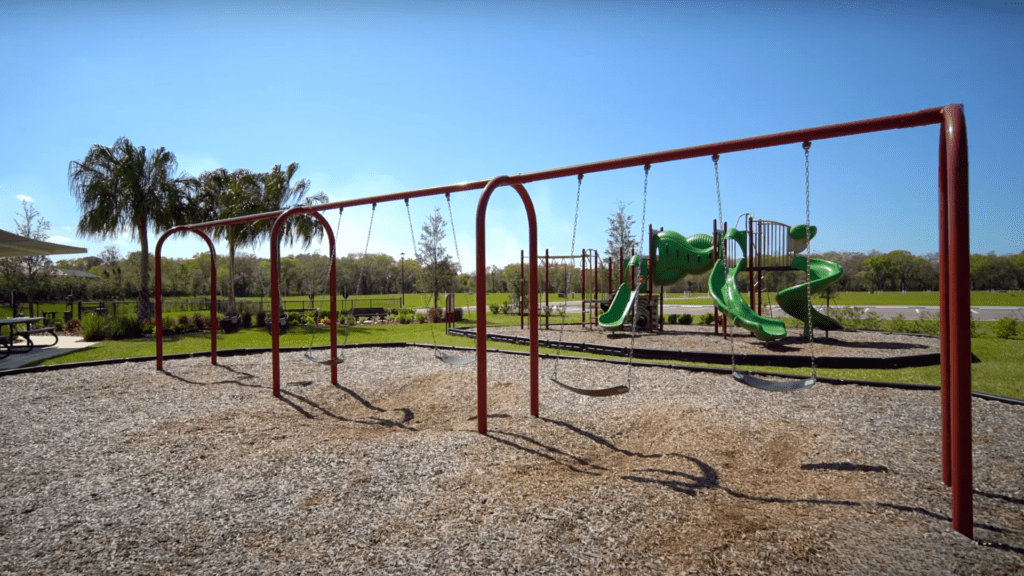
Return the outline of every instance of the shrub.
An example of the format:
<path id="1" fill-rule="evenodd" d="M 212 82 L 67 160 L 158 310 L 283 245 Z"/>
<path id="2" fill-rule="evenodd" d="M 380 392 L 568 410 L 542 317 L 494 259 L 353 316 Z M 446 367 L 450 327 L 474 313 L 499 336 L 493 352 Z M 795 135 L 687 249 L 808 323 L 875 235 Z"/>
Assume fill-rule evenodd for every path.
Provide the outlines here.
<path id="1" fill-rule="evenodd" d="M 501 305 L 497 304 L 490 304 L 489 307 L 491 313 L 496 315 L 500 313 Z"/>
<path id="2" fill-rule="evenodd" d="M 700 322 L 705 325 L 709 325 L 713 324 L 714 320 L 714 313 L 708 313 L 701 316 Z"/>
<path id="3" fill-rule="evenodd" d="M 197 331 L 204 331 L 209 329 L 210 323 L 209 317 L 198 313 L 196 313 L 192 319 L 192 324 Z"/>
<path id="4" fill-rule="evenodd" d="M 256 314 L 256 327 L 264 327 L 266 324 L 266 319 L 267 313 L 263 310 L 259 310 Z"/>
<path id="5" fill-rule="evenodd" d="M 312 313 L 307 313 L 303 318 L 303 323 L 309 325 L 317 325 L 316 316 Z"/>
<path id="6" fill-rule="evenodd" d="M 116 340 L 130 338 L 140 338 L 143 334 L 143 330 L 142 325 L 135 316 L 119 316 L 110 320 L 110 337 Z"/>
<path id="7" fill-rule="evenodd" d="M 444 314 L 442 310 L 438 308 L 429 308 L 426 314 L 426 323 L 433 323 L 440 322 L 444 320 Z"/>
<path id="8" fill-rule="evenodd" d="M 686 313 L 683 314 L 678 317 L 679 324 L 686 325 L 691 325 L 693 322 L 693 315 Z"/>
<path id="9" fill-rule="evenodd" d="M 241 313 L 240 316 L 243 328 L 251 328 L 253 324 L 253 314 L 247 311 Z"/>
<path id="10" fill-rule="evenodd" d="M 997 338 L 1004 339 L 1010 339 L 1016 336 L 1018 332 L 1018 321 L 1013 318 L 1007 317 L 1001 319 L 995 323 L 995 334 Z"/>
<path id="11" fill-rule="evenodd" d="M 179 333 L 189 332 L 192 323 L 191 318 L 186 315 L 183 315 L 178 318 L 176 328 Z"/>
<path id="12" fill-rule="evenodd" d="M 143 335 L 152 335 L 155 331 L 155 324 L 147 319 L 142 323 L 141 328 Z"/>
<path id="13" fill-rule="evenodd" d="M 426 316 L 422 313 L 417 313 L 415 316 L 417 323 L 421 324 L 426 322 Z"/>
<path id="14" fill-rule="evenodd" d="M 910 332 L 910 323 L 906 320 L 902 314 L 898 314 L 897 316 L 890 321 L 890 327 L 893 332 L 903 333 Z"/>
<path id="15" fill-rule="evenodd" d="M 679 315 L 677 314 L 669 314 L 667 318 L 667 324 L 676 324 L 678 323 Z"/>
<path id="16" fill-rule="evenodd" d="M 53 326 L 56 330 L 60 331 L 64 330 L 64 322 L 63 318 L 58 318 L 54 318 Z"/>
<path id="17" fill-rule="evenodd" d="M 302 317 L 300 313 L 296 311 L 288 312 L 288 323 L 291 325 L 297 325 L 302 323 Z"/>
<path id="18" fill-rule="evenodd" d="M 454 320 L 458 322 L 458 321 L 462 321 L 464 317 L 463 309 L 461 308 L 456 308 L 454 311 Z"/>
<path id="19" fill-rule="evenodd" d="M 82 336 L 84 340 L 93 342 L 102 340 L 111 336 L 111 327 L 108 318 L 94 313 L 84 315 L 81 325 Z"/>

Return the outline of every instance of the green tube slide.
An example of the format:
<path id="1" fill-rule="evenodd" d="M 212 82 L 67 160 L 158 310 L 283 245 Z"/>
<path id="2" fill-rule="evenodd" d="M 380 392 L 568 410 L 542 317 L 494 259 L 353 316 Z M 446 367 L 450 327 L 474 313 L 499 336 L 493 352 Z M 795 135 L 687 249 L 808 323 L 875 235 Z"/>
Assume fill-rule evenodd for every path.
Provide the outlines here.
<path id="1" fill-rule="evenodd" d="M 714 264 L 709 280 L 709 294 L 721 310 L 734 319 L 735 325 L 748 329 L 760 340 L 775 340 L 786 336 L 785 324 L 780 320 L 761 316 L 755 313 L 743 299 L 736 282 L 737 274 L 746 270 L 746 259 L 742 258 L 736 268 L 726 269 L 724 262 L 720 260 Z"/>
<path id="2" fill-rule="evenodd" d="M 804 322 L 805 326 L 805 337 L 809 331 L 806 325 L 808 311 L 807 284 L 803 283 L 780 291 L 777 296 L 777 303 L 786 313 Z M 814 294 L 826 289 L 840 278 L 843 273 L 842 267 L 837 263 L 821 259 L 810 258 L 810 293 Z M 817 311 L 811 306 L 811 320 L 814 327 L 823 330 L 842 330 L 843 326 L 836 320 Z M 807 259 L 803 256 L 799 256 L 793 259 L 791 266 L 794 270 L 805 270 Z"/>

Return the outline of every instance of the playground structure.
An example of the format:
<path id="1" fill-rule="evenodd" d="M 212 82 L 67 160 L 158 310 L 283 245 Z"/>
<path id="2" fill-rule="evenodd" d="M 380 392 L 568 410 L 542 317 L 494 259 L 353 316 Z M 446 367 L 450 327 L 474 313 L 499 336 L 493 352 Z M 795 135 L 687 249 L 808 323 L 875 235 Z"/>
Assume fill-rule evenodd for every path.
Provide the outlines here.
<path id="1" fill-rule="evenodd" d="M 196 233 L 206 241 L 211 251 L 211 263 L 215 260 L 214 247 L 204 229 L 262 220 L 274 220 L 271 235 L 271 309 L 280 308 L 279 265 L 279 238 L 284 220 L 301 213 L 315 217 L 325 229 L 333 254 L 335 235 L 320 211 L 482 189 L 478 204 L 476 224 L 476 271 L 486 270 L 486 209 L 491 195 L 499 186 L 512 186 L 524 203 L 529 231 L 529 268 L 534 277 L 538 268 L 536 215 L 525 183 L 667 162 L 852 135 L 939 124 L 939 213 L 942 459 L 943 481 L 953 489 L 952 519 L 954 530 L 973 538 L 973 497 L 971 442 L 971 405 L 969 275 L 968 164 L 966 125 L 962 105 L 950 105 L 916 112 L 677 149 L 491 179 L 343 201 L 174 227 L 159 237 L 155 253 L 156 315 L 162 314 L 161 245 L 171 235 L 184 232 Z M 479 433 L 487 433 L 487 383 L 486 314 L 477 314 L 477 420 Z M 530 414 L 539 417 L 538 309 L 530 306 Z M 273 394 L 280 397 L 280 327 L 275 322 L 271 330 Z M 337 354 L 337 319 L 336 296 L 332 289 L 330 310 L 332 358 Z M 157 354 L 156 369 L 163 370 L 163 324 L 158 322 L 156 333 Z M 476 309 L 486 310 L 486 285 L 477 281 Z M 211 323 L 211 362 L 216 364 L 216 322 Z M 537 303 L 537 281 L 529 282 L 529 301 Z M 211 315 L 215 318 L 216 282 L 211 284 Z M 331 365 L 332 383 L 337 385 L 337 365 Z M 333 282 L 336 264 L 332 260 L 330 274 Z"/>

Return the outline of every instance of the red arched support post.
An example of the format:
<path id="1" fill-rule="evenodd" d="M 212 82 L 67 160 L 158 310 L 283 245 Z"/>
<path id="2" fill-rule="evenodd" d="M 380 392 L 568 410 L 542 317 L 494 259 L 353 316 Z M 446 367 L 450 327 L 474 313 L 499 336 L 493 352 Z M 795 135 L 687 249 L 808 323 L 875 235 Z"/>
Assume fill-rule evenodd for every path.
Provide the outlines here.
<path id="1" fill-rule="evenodd" d="M 155 277 L 155 311 L 156 369 L 163 371 L 163 324 L 162 319 L 163 309 L 161 252 L 164 241 L 170 236 L 179 232 L 192 232 L 200 236 L 206 243 L 210 251 L 211 281 L 210 298 L 211 363 L 215 365 L 217 361 L 217 333 L 219 326 L 217 313 L 216 270 L 216 257 L 214 245 L 208 235 L 202 230 L 185 226 L 178 226 L 170 229 L 161 236 L 156 244 L 154 273 Z"/>
<path id="2" fill-rule="evenodd" d="M 511 185 L 519 194 L 526 210 L 529 229 L 529 302 L 533 303 L 537 302 L 537 225 L 536 214 L 530 197 L 523 184 L 511 183 L 508 176 L 499 176 L 489 181 L 484 188 L 479 200 L 476 221 L 476 259 L 477 281 L 476 300 L 477 320 L 477 388 L 478 406 L 477 411 L 478 433 L 487 434 L 487 365 L 486 284 L 480 277 L 481 271 L 486 270 L 485 238 L 486 212 L 489 199 L 495 189 L 504 185 Z M 530 404 L 531 416 L 539 416 L 539 378 L 538 313 L 536 305 L 531 305 L 529 310 L 530 320 Z"/>
<path id="3" fill-rule="evenodd" d="M 271 265 L 271 318 L 273 396 L 280 397 L 280 322 L 278 317 L 282 308 L 280 304 L 280 287 L 279 270 L 280 249 L 279 235 L 284 222 L 290 217 L 301 214 L 310 215 L 320 222 L 328 237 L 330 254 L 336 254 L 335 236 L 328 222 L 318 210 L 319 207 L 300 206 L 289 209 L 280 214 L 275 220 L 272 228 L 270 245 L 271 251 L 270 261 Z M 329 275 L 330 310 L 329 316 L 331 329 L 331 360 L 337 360 L 337 318 L 336 295 L 336 259 L 331 259 Z M 337 363 L 331 362 L 332 385 L 338 386 Z"/>
<path id="4" fill-rule="evenodd" d="M 944 480 L 948 476 L 952 491 L 953 529 L 973 539 L 972 425 L 971 418 L 971 359 L 969 261 L 969 189 L 967 132 L 962 105 L 944 106 L 940 145 L 939 214 L 945 220 L 940 223 L 940 296 L 942 331 L 941 367 L 942 375 Z"/>

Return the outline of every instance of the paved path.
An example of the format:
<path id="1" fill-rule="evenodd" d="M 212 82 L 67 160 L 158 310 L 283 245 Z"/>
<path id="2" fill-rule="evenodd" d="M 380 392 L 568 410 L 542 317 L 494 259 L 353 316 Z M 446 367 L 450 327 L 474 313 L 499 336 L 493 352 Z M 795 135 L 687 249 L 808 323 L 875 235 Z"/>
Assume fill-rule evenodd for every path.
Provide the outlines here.
<path id="1" fill-rule="evenodd" d="M 0 371 L 23 367 L 31 363 L 41 360 L 66 354 L 75 350 L 95 344 L 95 342 L 87 342 L 78 336 L 60 336 L 55 347 L 35 348 L 31 351 L 26 353 L 12 353 L 6 358 L 0 360 Z M 52 337 L 45 335 L 40 335 L 40 341 L 52 341 Z"/>

